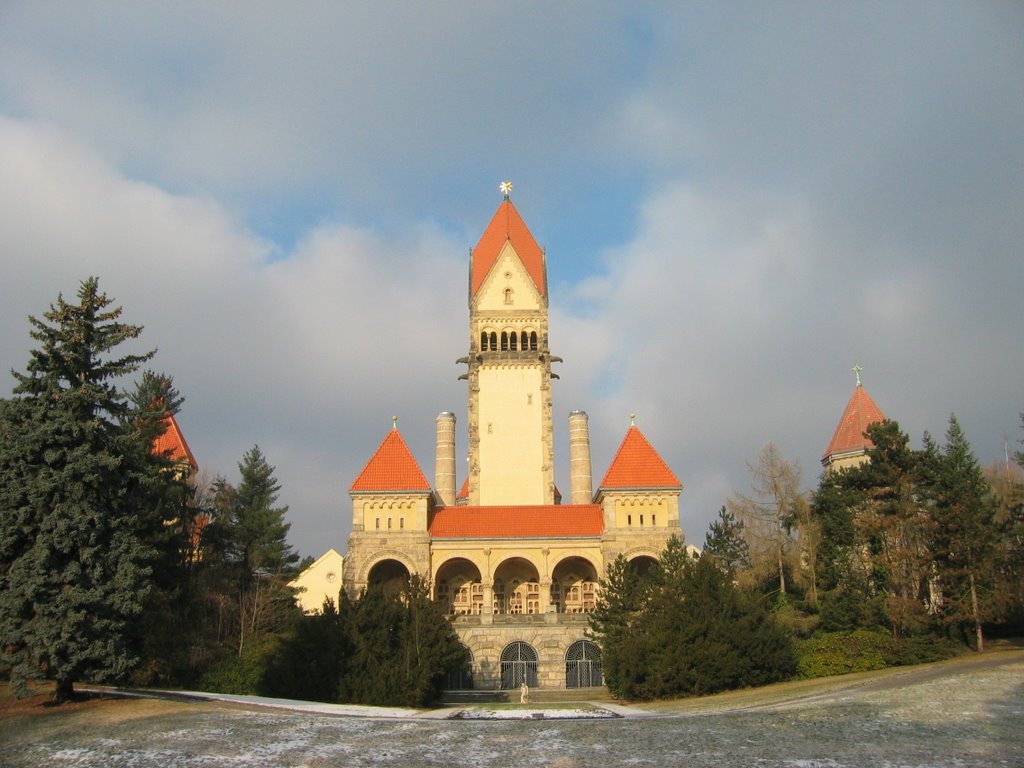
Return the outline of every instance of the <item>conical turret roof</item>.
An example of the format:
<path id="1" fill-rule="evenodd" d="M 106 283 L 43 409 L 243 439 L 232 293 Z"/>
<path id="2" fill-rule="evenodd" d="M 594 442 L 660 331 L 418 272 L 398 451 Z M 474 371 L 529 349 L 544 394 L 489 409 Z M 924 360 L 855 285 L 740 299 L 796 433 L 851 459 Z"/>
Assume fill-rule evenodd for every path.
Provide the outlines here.
<path id="1" fill-rule="evenodd" d="M 545 297 L 547 291 L 544 258 L 544 253 L 533 237 L 511 200 L 505 199 L 499 206 L 472 253 L 471 260 L 470 295 L 475 297 L 492 268 L 506 242 L 510 243 L 536 286 L 540 295 Z"/>
<path id="2" fill-rule="evenodd" d="M 862 385 L 858 382 L 832 437 L 823 455 L 823 462 L 827 462 L 831 457 L 861 453 L 874 446 L 872 442 L 864 433 L 871 424 L 884 421 L 886 417 Z"/>
<path id="3" fill-rule="evenodd" d="M 431 487 L 398 429 L 394 427 L 389 433 L 350 487 L 350 492 L 399 491 L 430 491 Z"/>
<path id="4" fill-rule="evenodd" d="M 681 488 L 681 482 L 635 425 L 631 425 L 624 438 L 598 489 L 651 488 Z"/>

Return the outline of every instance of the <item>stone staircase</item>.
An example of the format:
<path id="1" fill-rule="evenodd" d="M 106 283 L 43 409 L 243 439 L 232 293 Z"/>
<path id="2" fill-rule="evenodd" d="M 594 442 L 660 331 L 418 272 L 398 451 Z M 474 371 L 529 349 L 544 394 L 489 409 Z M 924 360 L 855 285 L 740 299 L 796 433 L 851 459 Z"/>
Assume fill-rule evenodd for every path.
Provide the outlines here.
<path id="1" fill-rule="evenodd" d="M 529 694 L 531 704 L 587 702 L 598 701 L 611 701 L 611 695 L 605 686 L 596 687 L 563 689 L 553 689 L 531 688 Z M 441 705 L 466 705 L 498 703 L 520 703 L 520 690 L 514 690 L 458 690 L 446 691 L 442 694 Z"/>

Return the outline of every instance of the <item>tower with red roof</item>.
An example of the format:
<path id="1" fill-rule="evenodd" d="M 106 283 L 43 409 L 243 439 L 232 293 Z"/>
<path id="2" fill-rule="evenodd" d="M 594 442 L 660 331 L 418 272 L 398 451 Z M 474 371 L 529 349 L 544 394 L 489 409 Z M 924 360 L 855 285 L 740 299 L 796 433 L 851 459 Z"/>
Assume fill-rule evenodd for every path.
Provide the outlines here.
<path id="1" fill-rule="evenodd" d="M 866 433 L 867 428 L 872 424 L 884 421 L 886 417 L 862 385 L 860 374 L 862 370 L 859 366 L 855 366 L 856 382 L 855 388 L 846 406 L 830 442 L 826 448 L 821 461 L 826 470 L 835 471 L 857 466 L 868 460 L 867 450 L 874 445 Z"/>

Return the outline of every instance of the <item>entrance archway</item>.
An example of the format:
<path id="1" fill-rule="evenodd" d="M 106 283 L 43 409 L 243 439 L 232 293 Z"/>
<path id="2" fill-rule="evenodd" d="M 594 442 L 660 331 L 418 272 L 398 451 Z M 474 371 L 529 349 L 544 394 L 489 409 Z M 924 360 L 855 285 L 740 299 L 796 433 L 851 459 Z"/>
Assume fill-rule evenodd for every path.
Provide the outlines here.
<path id="1" fill-rule="evenodd" d="M 386 559 L 377 563 L 370 569 L 367 580 L 367 586 L 371 589 L 380 589 L 389 597 L 400 595 L 407 588 L 410 578 L 410 573 L 407 567 L 398 560 Z"/>
<path id="2" fill-rule="evenodd" d="M 603 685 L 603 676 L 601 654 L 600 648 L 593 642 L 588 640 L 580 640 L 573 643 L 566 652 L 566 688 L 596 687 Z"/>
<path id="3" fill-rule="evenodd" d="M 536 650 L 528 643 L 521 641 L 515 641 L 506 646 L 500 657 L 501 675 L 501 689 L 512 689 L 520 687 L 524 682 L 530 687 L 537 687 L 537 675 L 538 655 Z"/>

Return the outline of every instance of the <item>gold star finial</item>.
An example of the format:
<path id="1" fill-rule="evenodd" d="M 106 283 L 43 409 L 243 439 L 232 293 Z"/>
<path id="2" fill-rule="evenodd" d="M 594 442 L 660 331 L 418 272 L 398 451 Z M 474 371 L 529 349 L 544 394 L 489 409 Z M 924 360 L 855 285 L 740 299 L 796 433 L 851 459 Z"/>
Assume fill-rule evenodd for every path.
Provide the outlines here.
<path id="1" fill-rule="evenodd" d="M 863 368 L 857 364 L 851 369 L 855 373 L 856 381 L 856 386 L 861 386 L 861 382 L 860 373 L 862 372 Z"/>
<path id="2" fill-rule="evenodd" d="M 512 182 L 508 180 L 503 180 L 499 185 L 499 189 L 503 195 L 504 200 L 508 200 L 511 192 L 513 188 Z"/>

